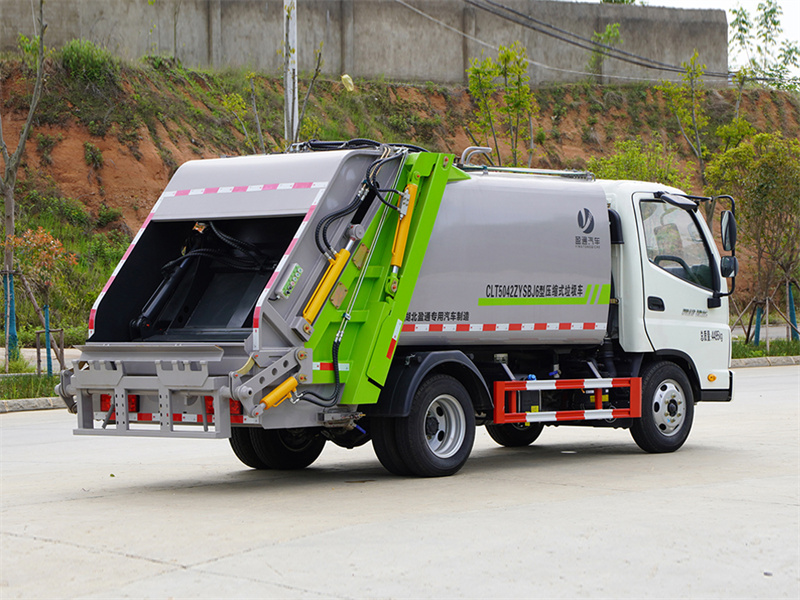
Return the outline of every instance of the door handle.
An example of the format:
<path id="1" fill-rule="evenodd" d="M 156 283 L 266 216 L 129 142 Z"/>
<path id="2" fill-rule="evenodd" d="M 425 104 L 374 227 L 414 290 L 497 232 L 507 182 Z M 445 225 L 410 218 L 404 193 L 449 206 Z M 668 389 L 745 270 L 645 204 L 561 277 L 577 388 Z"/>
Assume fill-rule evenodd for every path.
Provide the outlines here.
<path id="1" fill-rule="evenodd" d="M 653 296 L 649 296 L 647 300 L 647 306 L 649 310 L 660 312 L 663 312 L 665 309 L 664 301 L 659 297 Z"/>

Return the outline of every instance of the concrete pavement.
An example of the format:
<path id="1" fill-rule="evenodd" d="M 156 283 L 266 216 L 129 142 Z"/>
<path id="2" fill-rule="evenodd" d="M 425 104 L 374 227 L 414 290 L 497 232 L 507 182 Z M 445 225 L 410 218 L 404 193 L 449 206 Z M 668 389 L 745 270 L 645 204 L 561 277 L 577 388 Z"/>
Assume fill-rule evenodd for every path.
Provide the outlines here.
<path id="1" fill-rule="evenodd" d="M 652 456 L 639 451 L 625 430 L 549 427 L 531 448 L 501 449 L 480 428 L 473 454 L 459 475 L 441 479 L 407 479 L 390 476 L 380 467 L 369 445 L 349 451 L 329 445 L 315 464 L 301 472 L 252 471 L 239 464 L 224 441 L 72 437 L 74 417 L 62 411 L 0 415 L 0 482 L 0 595 L 4 598 L 57 597 L 240 598 L 353 598 L 726 597 L 797 598 L 800 592 L 799 518 L 800 456 L 798 452 L 800 367 L 738 369 L 736 402 L 698 405 L 692 435 L 679 453 Z"/>

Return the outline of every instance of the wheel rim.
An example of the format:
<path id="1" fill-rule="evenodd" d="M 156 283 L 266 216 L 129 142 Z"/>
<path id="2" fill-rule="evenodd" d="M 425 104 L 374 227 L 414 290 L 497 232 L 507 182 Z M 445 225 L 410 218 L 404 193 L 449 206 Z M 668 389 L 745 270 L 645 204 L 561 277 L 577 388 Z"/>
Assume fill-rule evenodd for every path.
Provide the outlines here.
<path id="1" fill-rule="evenodd" d="M 456 454 L 463 444 L 466 433 L 466 419 L 463 409 L 457 399 L 450 395 L 444 394 L 435 398 L 428 407 L 425 417 L 425 434 L 429 448 L 434 455 L 441 459 L 448 458 Z"/>
<path id="2" fill-rule="evenodd" d="M 288 429 L 286 430 L 279 430 L 278 439 L 285 448 L 293 452 L 302 452 L 311 446 L 315 440 L 315 436 L 309 434 L 305 429 Z"/>
<path id="3" fill-rule="evenodd" d="M 681 385 L 674 380 L 668 379 L 660 383 L 653 396 L 652 407 L 655 425 L 663 436 L 672 436 L 677 434 L 684 425 L 686 417 L 686 399 Z"/>

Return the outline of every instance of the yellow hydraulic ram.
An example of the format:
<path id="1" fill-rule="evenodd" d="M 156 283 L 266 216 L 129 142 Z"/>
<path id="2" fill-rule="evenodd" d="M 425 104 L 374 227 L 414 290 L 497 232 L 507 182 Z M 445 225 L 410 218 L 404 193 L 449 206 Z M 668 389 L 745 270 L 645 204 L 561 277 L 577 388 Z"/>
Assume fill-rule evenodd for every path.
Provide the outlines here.
<path id="1" fill-rule="evenodd" d="M 260 400 L 260 404 L 264 404 L 264 410 L 267 410 L 278 405 L 291 396 L 298 386 L 299 382 L 295 377 L 290 377 L 279 385 Z"/>
<path id="2" fill-rule="evenodd" d="M 417 184 L 407 184 L 405 191 L 408 196 L 408 205 L 405 214 L 401 216 L 398 222 L 392 250 L 392 255 L 391 266 L 397 268 L 402 267 L 411 220 L 418 188 Z"/>
<path id="3" fill-rule="evenodd" d="M 345 266 L 350 256 L 350 251 L 344 248 L 337 253 L 333 259 L 329 259 L 329 265 L 325 273 L 310 299 L 303 312 L 303 317 L 309 324 L 313 323 Z"/>

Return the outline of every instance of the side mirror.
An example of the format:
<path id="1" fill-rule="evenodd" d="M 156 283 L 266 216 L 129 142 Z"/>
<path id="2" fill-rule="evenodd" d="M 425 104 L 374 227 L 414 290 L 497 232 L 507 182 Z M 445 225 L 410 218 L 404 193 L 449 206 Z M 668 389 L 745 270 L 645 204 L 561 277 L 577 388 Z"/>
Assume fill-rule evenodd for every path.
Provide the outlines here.
<path id="1" fill-rule="evenodd" d="M 736 222 L 732 212 L 727 210 L 722 212 L 721 217 L 721 234 L 722 246 L 725 251 L 733 251 L 736 245 L 737 229 Z"/>
<path id="2" fill-rule="evenodd" d="M 727 278 L 736 276 L 738 272 L 738 259 L 734 256 L 725 256 L 721 258 L 720 265 L 721 276 Z M 735 235 L 735 226 L 734 228 L 734 237 Z"/>

